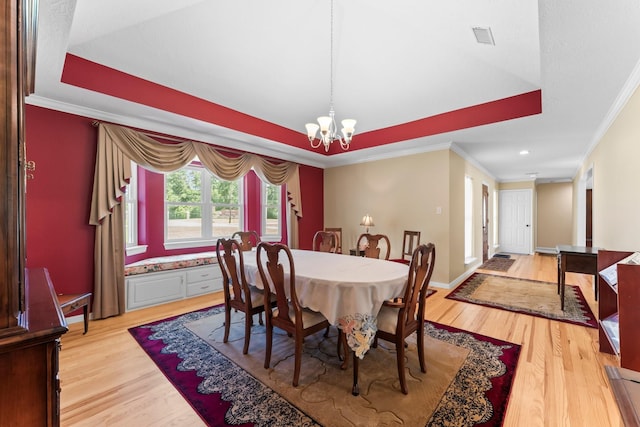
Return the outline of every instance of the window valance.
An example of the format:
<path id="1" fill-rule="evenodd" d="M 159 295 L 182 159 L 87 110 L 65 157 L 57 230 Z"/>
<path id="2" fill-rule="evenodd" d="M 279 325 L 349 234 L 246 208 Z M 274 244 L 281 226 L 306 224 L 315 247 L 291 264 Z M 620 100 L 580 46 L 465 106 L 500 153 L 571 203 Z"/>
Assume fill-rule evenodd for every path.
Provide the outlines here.
<path id="1" fill-rule="evenodd" d="M 90 217 L 89 223 L 96 226 L 94 249 L 94 291 L 93 314 L 96 319 L 121 314 L 125 311 L 124 267 L 125 263 L 123 211 L 120 201 L 131 176 L 131 160 L 145 168 L 160 172 L 171 172 L 186 166 L 197 156 L 205 168 L 222 179 L 235 180 L 242 177 L 253 168 L 261 179 L 275 185 L 285 185 L 292 212 L 298 219 L 302 217 L 299 175 L 299 165 L 289 162 L 275 163 L 256 155 L 247 153 L 234 157 L 225 155 L 210 145 L 202 142 L 186 141 L 175 143 L 162 143 L 144 134 L 125 127 L 100 123 L 98 127 L 97 149 Z M 298 247 L 297 221 L 291 221 L 291 247 Z"/>

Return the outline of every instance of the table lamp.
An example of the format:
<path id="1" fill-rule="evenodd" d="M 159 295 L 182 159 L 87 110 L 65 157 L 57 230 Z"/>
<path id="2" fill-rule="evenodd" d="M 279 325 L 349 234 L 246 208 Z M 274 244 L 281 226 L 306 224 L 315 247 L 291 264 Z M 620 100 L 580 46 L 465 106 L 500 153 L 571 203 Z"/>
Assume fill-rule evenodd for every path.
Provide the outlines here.
<path id="1" fill-rule="evenodd" d="M 372 217 L 368 214 L 366 214 L 362 219 L 360 225 L 366 227 L 366 233 L 369 233 L 369 227 L 373 227 L 374 225 L 374 223 Z"/>

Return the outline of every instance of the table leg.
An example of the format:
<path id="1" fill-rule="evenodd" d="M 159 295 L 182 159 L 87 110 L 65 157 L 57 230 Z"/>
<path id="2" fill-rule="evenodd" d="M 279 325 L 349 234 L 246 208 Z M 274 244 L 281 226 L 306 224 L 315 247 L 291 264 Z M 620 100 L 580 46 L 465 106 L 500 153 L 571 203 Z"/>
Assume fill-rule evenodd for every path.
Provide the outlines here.
<path id="1" fill-rule="evenodd" d="M 564 311 L 565 282 L 566 270 L 566 257 L 561 257 L 560 274 L 560 292 L 561 310 Z"/>
<path id="2" fill-rule="evenodd" d="M 82 334 L 86 334 L 88 331 L 88 315 L 89 317 L 88 308 L 88 304 L 87 304 L 83 306 L 84 326 L 84 333 Z"/>
<path id="3" fill-rule="evenodd" d="M 558 254 L 557 257 L 557 293 L 560 294 L 560 287 L 561 277 L 560 279 L 561 273 L 561 254 Z"/>
<path id="4" fill-rule="evenodd" d="M 359 359 L 355 352 L 352 351 L 353 355 L 353 380 L 352 395 L 354 396 L 358 396 L 359 394 L 358 374 L 359 368 Z"/>

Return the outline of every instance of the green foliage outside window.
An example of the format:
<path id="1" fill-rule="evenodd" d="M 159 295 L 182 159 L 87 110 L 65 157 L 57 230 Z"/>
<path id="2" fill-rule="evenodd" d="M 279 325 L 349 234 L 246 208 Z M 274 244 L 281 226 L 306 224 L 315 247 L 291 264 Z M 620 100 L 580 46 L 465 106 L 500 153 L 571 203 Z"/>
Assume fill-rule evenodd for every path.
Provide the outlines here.
<path id="1" fill-rule="evenodd" d="M 186 169 L 167 174 L 165 192 L 165 199 L 169 202 L 201 203 L 201 174 L 197 171 Z M 185 205 L 175 205 L 169 207 L 169 219 L 180 219 L 201 218 L 201 207 L 197 205 Z"/>
<path id="2" fill-rule="evenodd" d="M 232 223 L 232 219 L 236 219 L 238 217 L 239 193 L 239 187 L 237 182 L 225 181 L 217 179 L 212 179 L 211 184 L 211 201 L 214 205 L 214 218 L 228 218 L 228 223 Z"/>
<path id="3" fill-rule="evenodd" d="M 279 209 L 279 199 L 280 187 L 274 185 L 268 184 L 264 187 L 266 187 L 266 215 L 267 219 L 278 219 Z"/>

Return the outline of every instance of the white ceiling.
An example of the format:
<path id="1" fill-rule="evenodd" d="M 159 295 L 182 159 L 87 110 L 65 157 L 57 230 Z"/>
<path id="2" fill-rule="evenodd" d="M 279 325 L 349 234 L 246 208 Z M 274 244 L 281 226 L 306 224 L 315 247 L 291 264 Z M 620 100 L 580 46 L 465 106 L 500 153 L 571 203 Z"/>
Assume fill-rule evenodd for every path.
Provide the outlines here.
<path id="1" fill-rule="evenodd" d="M 334 0 L 334 103 L 337 119 L 357 118 L 356 133 L 350 151 L 332 155 L 303 148 L 222 127 L 213 120 L 198 120 L 60 82 L 67 52 L 111 68 L 296 131 L 305 142 L 304 124 L 328 113 L 330 101 L 330 0 L 77 0 L 40 0 L 35 94 L 26 102 L 107 121 L 236 148 L 320 167 L 329 167 L 442 148 L 448 145 L 500 181 L 531 180 L 528 174 L 535 171 L 540 182 L 572 179 L 580 165 L 639 82 L 640 38 L 640 3 L 635 0 L 517 0 L 468 0 L 446 1 L 420 0 Z M 358 149 L 359 134 L 363 145 L 369 132 L 536 90 L 542 91 L 542 114 L 402 141 L 373 148 Z M 491 27 L 496 45 L 477 44 L 472 27 Z M 527 157 L 517 154 L 524 149 L 531 151 Z"/>

